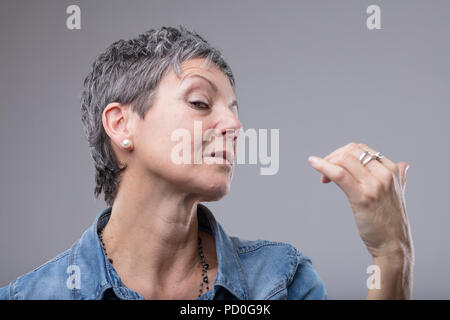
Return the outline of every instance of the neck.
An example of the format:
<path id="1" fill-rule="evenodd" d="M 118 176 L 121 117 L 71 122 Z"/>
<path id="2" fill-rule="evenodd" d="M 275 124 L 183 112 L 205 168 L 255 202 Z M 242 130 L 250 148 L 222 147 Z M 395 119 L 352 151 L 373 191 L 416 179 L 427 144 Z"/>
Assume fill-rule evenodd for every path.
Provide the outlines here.
<path id="1" fill-rule="evenodd" d="M 194 279 L 197 283 L 201 272 L 201 264 L 198 252 L 198 231 L 197 208 L 199 201 L 194 195 L 190 195 L 171 188 L 166 181 L 157 177 L 146 179 L 129 171 L 122 179 L 120 189 L 112 207 L 111 216 L 103 232 L 103 239 L 108 256 L 114 263 L 114 267 L 122 280 L 128 287 L 139 286 L 146 286 L 140 290 L 150 293 L 165 288 L 181 287 L 190 279 Z"/>

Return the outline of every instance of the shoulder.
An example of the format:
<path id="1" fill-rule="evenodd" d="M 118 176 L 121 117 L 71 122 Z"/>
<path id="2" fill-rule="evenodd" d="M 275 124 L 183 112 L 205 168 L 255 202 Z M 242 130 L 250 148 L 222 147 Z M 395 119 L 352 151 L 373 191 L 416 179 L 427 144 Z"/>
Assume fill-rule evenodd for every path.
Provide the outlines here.
<path id="1" fill-rule="evenodd" d="M 97 220 L 84 232 L 80 239 L 74 242 L 71 247 L 35 269 L 19 277 L 7 286 L 0 289 L 0 299 L 23 300 L 59 300 L 86 299 L 91 300 L 101 298 L 105 290 L 110 286 L 108 280 L 104 256 L 96 234 Z M 99 216 L 105 212 L 104 210 Z"/>
<path id="2" fill-rule="evenodd" d="M 7 286 L 0 288 L 0 299 L 4 300 L 45 299 L 71 299 L 71 290 L 68 289 L 66 282 L 69 276 L 68 271 L 70 263 L 70 248 L 35 269 L 19 277 L 13 281 Z"/>
<path id="3" fill-rule="evenodd" d="M 264 240 L 246 240 L 236 237 L 229 237 L 234 245 L 244 272 L 247 278 L 250 298 L 258 300 L 267 299 L 287 299 L 291 300 L 310 299 L 327 299 L 327 293 L 323 282 L 314 268 L 311 259 L 301 251 L 289 243 Z"/>

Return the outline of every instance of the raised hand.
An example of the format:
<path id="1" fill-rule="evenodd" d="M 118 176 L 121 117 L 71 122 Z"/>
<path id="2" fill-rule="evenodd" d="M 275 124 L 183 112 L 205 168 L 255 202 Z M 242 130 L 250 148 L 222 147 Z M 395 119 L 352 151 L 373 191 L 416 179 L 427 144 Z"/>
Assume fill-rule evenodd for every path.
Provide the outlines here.
<path id="1" fill-rule="evenodd" d="M 366 150 L 375 155 L 375 150 L 363 144 L 350 143 L 330 153 L 323 159 L 316 157 L 310 157 L 310 162 L 314 169 L 323 174 L 321 178 L 323 183 L 334 182 L 340 187 L 347 196 L 354 214 L 355 220 L 362 239 L 371 255 L 375 258 L 382 256 L 391 256 L 395 254 L 412 254 L 412 239 L 406 211 L 404 192 L 405 191 L 407 163 L 401 162 L 397 164 L 385 157 L 379 160 L 371 160 L 364 166 L 359 159 Z"/>

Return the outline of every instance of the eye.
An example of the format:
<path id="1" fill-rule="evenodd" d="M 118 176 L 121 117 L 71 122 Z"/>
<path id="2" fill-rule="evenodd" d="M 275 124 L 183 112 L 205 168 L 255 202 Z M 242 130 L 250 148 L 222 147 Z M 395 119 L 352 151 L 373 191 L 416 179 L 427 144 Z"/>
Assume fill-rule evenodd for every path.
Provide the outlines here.
<path id="1" fill-rule="evenodd" d="M 194 101 L 189 103 L 196 108 L 201 109 L 208 109 L 210 108 L 208 104 L 201 101 Z"/>

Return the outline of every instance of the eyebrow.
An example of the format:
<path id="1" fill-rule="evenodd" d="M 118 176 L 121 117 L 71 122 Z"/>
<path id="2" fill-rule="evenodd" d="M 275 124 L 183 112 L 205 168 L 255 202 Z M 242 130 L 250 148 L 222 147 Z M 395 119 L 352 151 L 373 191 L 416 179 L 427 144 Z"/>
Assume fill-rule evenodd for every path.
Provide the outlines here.
<path id="1" fill-rule="evenodd" d="M 199 74 L 191 74 L 193 75 L 189 75 L 182 79 L 183 81 L 188 78 L 194 78 L 194 77 L 203 79 L 204 80 L 209 84 L 215 93 L 219 92 L 217 87 L 212 81 L 205 77 Z M 236 99 L 235 99 L 230 103 L 229 107 L 232 108 L 230 107 L 236 106 L 236 107 L 239 112 L 239 107 Z"/>

